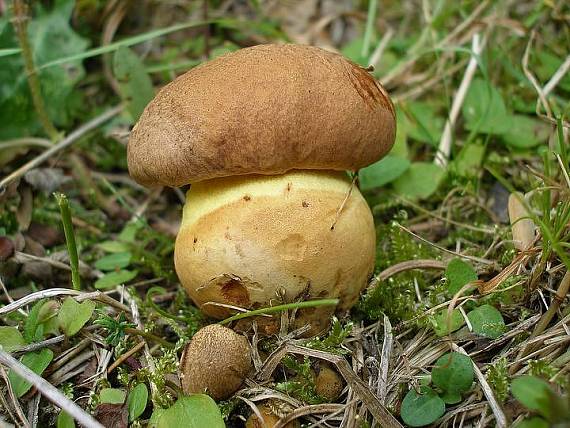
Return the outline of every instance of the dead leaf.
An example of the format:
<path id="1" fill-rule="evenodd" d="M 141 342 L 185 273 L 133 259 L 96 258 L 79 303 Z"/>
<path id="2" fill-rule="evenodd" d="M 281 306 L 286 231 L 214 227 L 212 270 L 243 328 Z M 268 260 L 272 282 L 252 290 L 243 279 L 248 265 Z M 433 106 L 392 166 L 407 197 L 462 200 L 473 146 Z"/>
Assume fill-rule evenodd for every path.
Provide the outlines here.
<path id="1" fill-rule="evenodd" d="M 529 218 L 528 212 L 521 201 L 525 198 L 521 193 L 517 192 L 510 195 L 508 201 L 508 209 L 513 238 L 513 244 L 520 252 L 529 249 L 532 245 L 535 238 L 535 225 L 532 219 Z"/>
<path id="2" fill-rule="evenodd" d="M 14 254 L 15 248 L 13 241 L 9 238 L 5 236 L 1 236 L 3 237 L 0 237 L 0 261 L 4 261 L 11 257 Z"/>
<path id="3" fill-rule="evenodd" d="M 33 209 L 33 196 L 32 191 L 30 187 L 26 185 L 22 185 L 19 189 L 20 197 L 20 202 L 18 208 L 16 212 L 16 218 L 18 222 L 18 227 L 21 232 L 27 230 L 31 222 Z"/>
<path id="4" fill-rule="evenodd" d="M 128 428 L 128 409 L 126 404 L 104 404 L 99 404 L 95 410 L 94 417 L 100 422 L 107 428 Z"/>
<path id="5" fill-rule="evenodd" d="M 55 227 L 35 222 L 32 222 L 28 228 L 27 235 L 45 247 L 51 247 L 58 244 L 63 243 L 63 236 L 59 229 L 55 228 Z"/>

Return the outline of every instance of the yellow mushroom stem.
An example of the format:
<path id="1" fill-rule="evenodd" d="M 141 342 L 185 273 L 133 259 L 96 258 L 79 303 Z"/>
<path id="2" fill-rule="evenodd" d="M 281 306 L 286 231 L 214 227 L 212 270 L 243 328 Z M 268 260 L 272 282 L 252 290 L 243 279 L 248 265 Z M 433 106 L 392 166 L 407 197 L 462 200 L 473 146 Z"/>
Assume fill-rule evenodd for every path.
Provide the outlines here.
<path id="1" fill-rule="evenodd" d="M 188 192 L 181 226 L 175 245 L 175 265 L 180 281 L 196 304 L 208 315 L 220 319 L 231 315 L 227 305 L 250 309 L 255 309 L 285 303 L 318 298 L 339 298 L 338 311 L 347 310 L 354 304 L 373 271 L 375 256 L 375 229 L 370 209 L 360 192 L 343 172 L 301 170 L 273 176 L 251 175 L 214 179 L 194 184 Z M 335 307 L 320 307 L 300 310 L 296 318 L 296 326 L 311 323 L 313 335 L 325 329 Z"/>

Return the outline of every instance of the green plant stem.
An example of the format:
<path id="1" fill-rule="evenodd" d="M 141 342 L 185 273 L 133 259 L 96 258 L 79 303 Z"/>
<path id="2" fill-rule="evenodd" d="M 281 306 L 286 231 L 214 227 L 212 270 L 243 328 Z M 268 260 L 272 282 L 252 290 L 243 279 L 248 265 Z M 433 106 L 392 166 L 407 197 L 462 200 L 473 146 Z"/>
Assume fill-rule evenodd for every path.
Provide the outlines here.
<path id="1" fill-rule="evenodd" d="M 67 248 L 69 254 L 73 289 L 79 291 L 81 290 L 81 282 L 79 270 L 79 263 L 77 247 L 72 222 L 71 213 L 68 200 L 64 194 L 58 193 L 55 194 L 60 210 L 62 223 L 63 225 Z"/>
<path id="2" fill-rule="evenodd" d="M 162 345 L 169 348 L 174 348 L 175 345 L 156 335 L 134 328 L 128 327 L 124 329 L 125 333 L 133 335 L 137 335 L 149 340 L 153 341 Z"/>
<path id="3" fill-rule="evenodd" d="M 370 50 L 370 46 L 372 39 L 376 17 L 377 5 L 377 0 L 370 0 L 367 16 L 367 20 L 365 30 L 361 52 L 361 57 L 368 57 Z"/>
<path id="4" fill-rule="evenodd" d="M 49 137 L 54 142 L 60 139 L 60 135 L 49 118 L 41 92 L 41 87 L 36 68 L 35 67 L 31 48 L 28 37 L 27 28 L 27 6 L 24 0 L 14 0 L 14 17 L 12 21 L 15 31 L 17 35 L 23 59 L 28 83 L 35 109 L 37 113 L 42 126 Z"/>
<path id="5" fill-rule="evenodd" d="M 319 299 L 321 300 L 316 300 L 285 304 L 272 307 L 263 308 L 242 313 L 240 313 L 220 321 L 219 324 L 226 324 L 238 320 L 254 316 L 275 313 L 291 309 L 298 309 L 325 306 L 334 306 L 339 303 L 339 299 Z"/>

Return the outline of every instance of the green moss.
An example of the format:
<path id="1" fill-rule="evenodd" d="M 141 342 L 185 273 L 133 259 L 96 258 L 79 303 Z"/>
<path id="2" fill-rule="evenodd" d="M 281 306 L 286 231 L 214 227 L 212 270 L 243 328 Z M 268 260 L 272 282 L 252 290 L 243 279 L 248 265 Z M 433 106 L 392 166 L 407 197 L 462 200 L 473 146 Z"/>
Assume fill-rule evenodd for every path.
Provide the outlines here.
<path id="1" fill-rule="evenodd" d="M 489 366 L 486 377 L 489 384 L 493 390 L 497 399 L 502 403 L 503 403 L 508 396 L 509 392 L 509 382 L 507 365 L 508 363 L 507 358 L 501 357 Z"/>

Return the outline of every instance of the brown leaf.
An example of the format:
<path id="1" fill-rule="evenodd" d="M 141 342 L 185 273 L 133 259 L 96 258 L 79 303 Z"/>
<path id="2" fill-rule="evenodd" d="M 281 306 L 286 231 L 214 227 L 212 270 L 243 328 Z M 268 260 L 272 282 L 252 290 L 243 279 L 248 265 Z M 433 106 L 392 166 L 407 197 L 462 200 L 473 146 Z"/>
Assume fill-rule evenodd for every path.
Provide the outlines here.
<path id="1" fill-rule="evenodd" d="M 31 188 L 26 185 L 22 185 L 19 190 L 20 196 L 20 203 L 16 212 L 16 217 L 18 224 L 19 230 L 23 231 L 27 230 L 30 224 L 32 218 L 33 204 L 33 196 Z"/>
<path id="2" fill-rule="evenodd" d="M 31 222 L 29 229 L 28 227 L 27 235 L 45 247 L 51 247 L 58 244 L 63 243 L 63 237 L 60 231 L 55 227 L 35 222 Z"/>
<path id="3" fill-rule="evenodd" d="M 0 261 L 4 261 L 11 257 L 14 254 L 15 248 L 13 241 L 9 238 L 5 236 L 1 236 L 0 239 Z"/>
<path id="4" fill-rule="evenodd" d="M 126 404 L 106 404 L 99 404 L 95 411 L 94 417 L 100 422 L 107 428 L 128 428 L 128 409 Z"/>

